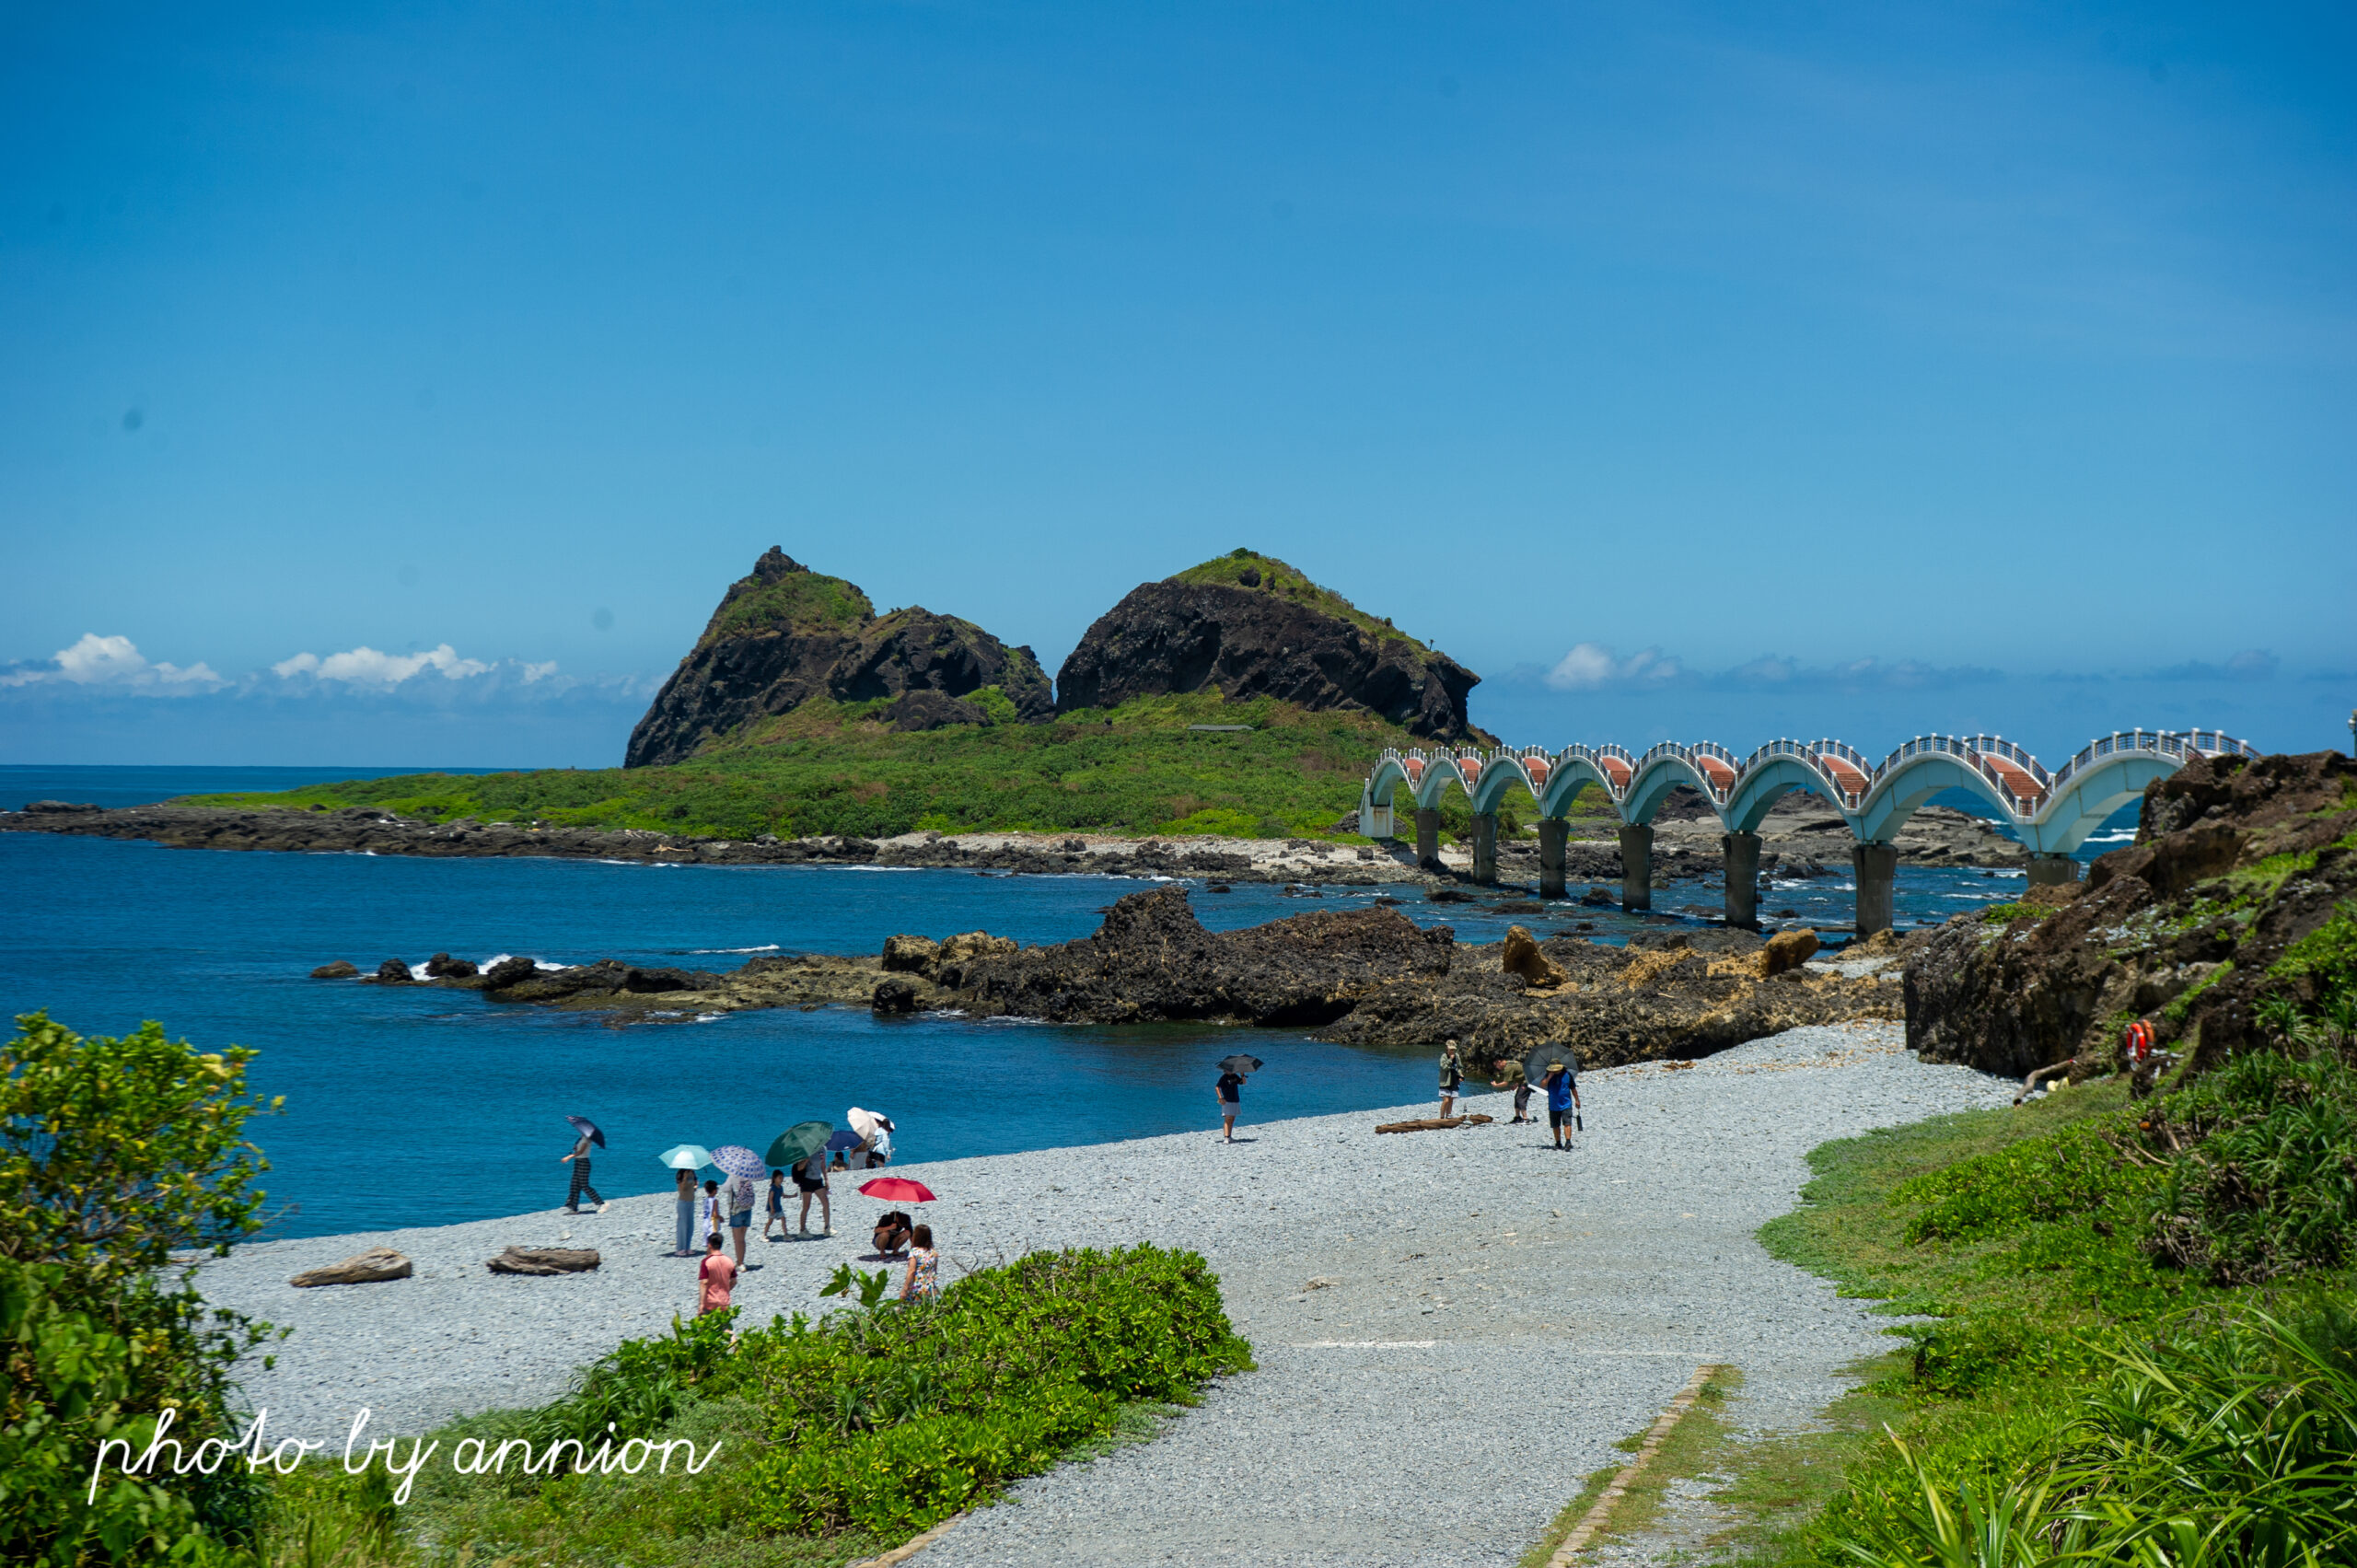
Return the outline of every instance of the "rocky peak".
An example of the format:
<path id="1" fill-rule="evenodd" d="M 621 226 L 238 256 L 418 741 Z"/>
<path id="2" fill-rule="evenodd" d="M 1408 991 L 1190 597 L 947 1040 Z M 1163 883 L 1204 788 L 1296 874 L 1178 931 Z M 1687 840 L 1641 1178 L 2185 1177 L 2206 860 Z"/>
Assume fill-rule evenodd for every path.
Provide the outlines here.
<path id="1" fill-rule="evenodd" d="M 882 719 L 897 730 L 929 729 L 957 724 L 1045 720 L 1053 714 L 1052 696 L 1044 674 L 1029 647 L 1011 647 L 972 622 L 914 607 L 878 617 L 868 596 L 854 583 L 812 571 L 773 546 L 726 590 L 702 633 L 633 732 L 624 766 L 675 763 L 711 747 L 727 744 L 756 720 L 790 712 L 815 698 L 845 703 L 895 698 Z"/>
<path id="2" fill-rule="evenodd" d="M 1058 674 L 1058 710 L 1109 707 L 1136 697 L 1214 691 L 1231 701 L 1267 696 L 1314 710 L 1357 709 L 1374 714 L 1421 737 L 1442 740 L 1480 738 L 1467 716 L 1466 697 L 1480 677 L 1276 559 L 1241 549 L 1155 583 L 1141 585 L 1093 624 Z"/>

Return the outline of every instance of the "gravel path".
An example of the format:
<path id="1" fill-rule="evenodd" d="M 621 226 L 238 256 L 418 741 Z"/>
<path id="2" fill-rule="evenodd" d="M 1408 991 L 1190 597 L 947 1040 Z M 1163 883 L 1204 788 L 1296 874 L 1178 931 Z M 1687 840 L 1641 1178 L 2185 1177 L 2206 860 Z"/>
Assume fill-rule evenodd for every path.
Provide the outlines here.
<path id="1" fill-rule="evenodd" d="M 2012 1082 L 1914 1060 L 1895 1024 L 1802 1028 L 1678 1070 L 1635 1066 L 1585 1076 L 1587 1130 L 1571 1154 L 1554 1152 L 1542 1127 L 1504 1125 L 1374 1138 L 1373 1124 L 1428 1107 L 1249 1126 L 1233 1147 L 1202 1133 L 902 1167 L 945 1195 L 930 1215 L 952 1261 L 979 1266 L 1039 1247 L 1145 1239 L 1202 1249 L 1220 1274 L 1232 1319 L 1255 1348 L 1259 1370 L 1219 1385 L 1157 1439 L 1023 1483 L 1011 1503 L 970 1517 L 916 1560 L 926 1568 L 1008 1563 L 1511 1564 L 1567 1500 L 1708 1359 L 1743 1367 L 1747 1422 L 1774 1427 L 1803 1423 L 1839 1393 L 1838 1368 L 1887 1345 L 1862 1305 L 1765 1254 L 1752 1233 L 1794 1202 L 1808 1149 L 1827 1140 L 1957 1109 L 2009 1103 Z M 670 1199 L 622 1200 L 599 1217 L 544 1213 L 505 1221 L 263 1244 L 205 1269 L 212 1299 L 299 1330 L 247 1388 L 278 1430 L 341 1438 L 357 1405 L 373 1407 L 372 1433 L 417 1429 L 460 1411 L 541 1401 L 621 1338 L 659 1331 L 691 1304 L 692 1262 L 669 1258 Z M 840 1239 L 761 1245 L 738 1296 L 752 1317 L 817 1306 L 816 1289 L 839 1260 L 860 1256 L 875 1202 L 844 1191 Z M 387 1285 L 291 1291 L 287 1275 L 381 1242 L 409 1253 L 418 1277 Z M 596 1245 L 606 1258 L 597 1273 L 552 1279 L 496 1278 L 482 1263 L 507 1243 Z"/>

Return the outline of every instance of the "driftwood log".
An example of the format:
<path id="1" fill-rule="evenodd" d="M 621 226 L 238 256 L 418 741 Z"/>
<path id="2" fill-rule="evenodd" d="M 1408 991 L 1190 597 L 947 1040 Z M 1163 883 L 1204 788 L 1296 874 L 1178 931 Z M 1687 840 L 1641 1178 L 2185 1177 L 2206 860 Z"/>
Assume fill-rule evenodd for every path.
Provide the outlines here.
<path id="1" fill-rule="evenodd" d="M 1464 1125 L 1490 1124 L 1494 1119 L 1485 1113 L 1463 1116 L 1427 1118 L 1378 1125 L 1376 1130 L 1377 1134 L 1408 1132 L 1417 1131 L 1451 1129 Z"/>
<path id="2" fill-rule="evenodd" d="M 594 1249 L 554 1248 L 527 1248 L 509 1246 L 500 1255 L 487 1261 L 486 1267 L 494 1273 L 541 1276 L 597 1270 L 600 1262 L 600 1255 Z"/>
<path id="3" fill-rule="evenodd" d="M 412 1260 L 392 1249 L 379 1247 L 364 1251 L 334 1264 L 300 1272 L 290 1279 L 289 1283 L 297 1289 L 334 1284 L 352 1284 L 381 1282 L 412 1277 Z"/>

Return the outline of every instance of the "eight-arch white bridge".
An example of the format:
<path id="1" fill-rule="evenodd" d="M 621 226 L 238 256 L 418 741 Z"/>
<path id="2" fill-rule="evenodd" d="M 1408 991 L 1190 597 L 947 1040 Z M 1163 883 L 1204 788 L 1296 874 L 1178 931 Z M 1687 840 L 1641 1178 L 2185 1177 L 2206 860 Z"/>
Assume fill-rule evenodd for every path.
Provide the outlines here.
<path id="1" fill-rule="evenodd" d="M 1438 807 L 1449 788 L 1463 790 L 1473 807 L 1473 880 L 1496 881 L 1496 810 L 1509 788 L 1525 787 L 1538 805 L 1541 896 L 1562 897 L 1569 808 L 1585 784 L 1598 784 L 1620 818 L 1624 909 L 1650 909 L 1652 820 L 1672 788 L 1687 784 L 1707 798 L 1724 829 L 1727 923 L 1756 928 L 1759 824 L 1778 798 L 1795 788 L 1822 796 L 1853 831 L 1859 935 L 1888 928 L 1897 852 L 1891 842 L 1906 819 L 1939 791 L 1960 787 L 1982 799 L 2031 853 L 2030 885 L 2075 880 L 2078 867 L 2071 854 L 2105 819 L 2198 755 L 2258 755 L 2249 745 L 2216 731 L 2137 731 L 2097 738 L 2051 773 L 2026 750 L 1997 737 L 1924 736 L 1906 743 L 1875 764 L 1840 741 L 1772 741 L 1742 759 L 1714 743 L 1661 743 L 1636 757 L 1616 746 L 1386 751 L 1364 783 L 1359 822 L 1368 837 L 1392 838 L 1394 789 L 1403 784 L 1413 796 L 1419 864 L 1438 867 Z"/>

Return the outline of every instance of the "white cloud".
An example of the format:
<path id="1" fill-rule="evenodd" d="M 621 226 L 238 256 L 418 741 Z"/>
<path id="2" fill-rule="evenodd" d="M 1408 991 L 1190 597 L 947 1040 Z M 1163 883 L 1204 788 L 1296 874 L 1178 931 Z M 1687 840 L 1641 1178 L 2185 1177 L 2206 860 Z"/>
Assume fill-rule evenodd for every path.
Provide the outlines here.
<path id="1" fill-rule="evenodd" d="M 146 659 L 129 637 L 85 633 L 75 644 L 44 661 L 33 661 L 0 668 L 0 686 L 54 684 L 125 689 L 159 693 L 180 693 L 209 689 L 223 684 L 221 678 L 202 661 L 186 668 Z"/>
<path id="2" fill-rule="evenodd" d="M 529 685 L 554 675 L 559 668 L 554 660 L 538 663 L 528 663 L 521 666 L 521 676 L 524 683 Z"/>
<path id="3" fill-rule="evenodd" d="M 1601 644 L 1583 643 L 1573 647 L 1543 678 L 1546 684 L 1558 690 L 1593 690 L 1608 686 L 1667 680 L 1676 677 L 1681 668 L 1676 659 L 1665 656 L 1658 648 L 1644 649 L 1621 660 Z"/>
<path id="4" fill-rule="evenodd" d="M 364 645 L 321 657 L 306 651 L 270 667 L 283 679 L 308 674 L 323 680 L 387 687 L 398 685 L 431 668 L 451 680 L 489 674 L 492 665 L 461 656 L 447 642 L 427 652 L 407 655 L 389 655 Z M 525 667 L 527 684 L 554 671 L 552 664 Z"/>

